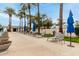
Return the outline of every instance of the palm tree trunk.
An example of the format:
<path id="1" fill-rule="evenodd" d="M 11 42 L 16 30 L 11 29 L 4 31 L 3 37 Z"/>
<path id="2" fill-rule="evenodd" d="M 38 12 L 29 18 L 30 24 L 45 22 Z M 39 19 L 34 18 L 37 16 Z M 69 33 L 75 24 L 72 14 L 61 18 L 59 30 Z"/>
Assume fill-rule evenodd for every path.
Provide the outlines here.
<path id="1" fill-rule="evenodd" d="M 19 32 L 21 32 L 21 20 L 20 18 L 19 28 Z"/>
<path id="2" fill-rule="evenodd" d="M 29 29 L 28 26 L 29 28 L 28 24 L 29 25 L 28 21 L 29 23 L 28 17 L 27 15 L 27 28 L 26 27 L 27 31 L 28 33 L 29 31 Z"/>
<path id="3" fill-rule="evenodd" d="M 30 4 L 28 4 L 29 13 L 30 17 L 30 27 L 29 31 L 31 31 L 31 15 Z"/>
<path id="4" fill-rule="evenodd" d="M 21 27 L 23 33 L 23 19 L 22 21 L 22 24 Z"/>
<path id="5" fill-rule="evenodd" d="M 26 19 L 24 17 L 24 24 L 26 27 Z"/>
<path id="6" fill-rule="evenodd" d="M 47 29 L 50 29 L 50 26 L 48 22 L 47 25 Z"/>
<path id="7" fill-rule="evenodd" d="M 24 16 L 24 28 L 25 26 L 24 31 L 24 35 L 26 30 L 25 28 L 27 27 L 25 27 L 26 25 L 26 18 Z"/>
<path id="8" fill-rule="evenodd" d="M 63 33 L 63 25 L 62 27 L 63 23 L 63 3 L 60 3 L 60 14 L 59 18 L 60 16 L 59 21 L 59 32 Z"/>
<path id="9" fill-rule="evenodd" d="M 11 33 L 11 28 L 12 20 L 10 16 L 9 17 L 9 30 Z"/>
<path id="10" fill-rule="evenodd" d="M 39 3 L 37 4 L 38 14 L 38 34 L 40 34 L 40 14 L 39 7 Z"/>

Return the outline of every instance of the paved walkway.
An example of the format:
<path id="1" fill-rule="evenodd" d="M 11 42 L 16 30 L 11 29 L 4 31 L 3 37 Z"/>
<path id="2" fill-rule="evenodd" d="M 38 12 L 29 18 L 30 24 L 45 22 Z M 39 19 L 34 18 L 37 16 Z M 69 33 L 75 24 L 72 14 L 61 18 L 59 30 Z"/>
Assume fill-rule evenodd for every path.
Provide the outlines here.
<path id="1" fill-rule="evenodd" d="M 0 55 L 4 56 L 8 56 L 6 55 L 11 56 L 9 55 L 14 56 L 55 56 L 59 55 L 57 56 L 61 55 L 59 56 L 64 55 L 79 55 L 79 44 L 75 43 L 72 44 L 76 47 L 74 47 L 70 48 L 72 47 L 67 47 L 68 42 L 67 41 L 64 45 L 63 41 L 62 43 L 57 43 L 46 41 L 46 38 L 37 38 L 32 36 L 26 35 L 20 33 L 12 32 L 13 33 L 9 33 L 9 35 L 10 39 L 8 39 L 12 41 L 12 43 L 8 50 L 4 52 L 0 53 Z"/>

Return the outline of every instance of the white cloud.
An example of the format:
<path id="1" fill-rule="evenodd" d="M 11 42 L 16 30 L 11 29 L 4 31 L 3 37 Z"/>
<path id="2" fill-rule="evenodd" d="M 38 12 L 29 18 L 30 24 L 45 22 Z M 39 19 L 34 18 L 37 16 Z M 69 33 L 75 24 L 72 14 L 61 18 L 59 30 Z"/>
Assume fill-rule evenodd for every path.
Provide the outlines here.
<path id="1" fill-rule="evenodd" d="M 8 25 L 9 18 L 7 14 L 1 13 L 0 14 L 0 20 L 1 18 L 0 23 L 3 25 Z M 18 25 L 19 20 L 20 19 L 14 16 L 12 16 L 12 25 Z M 5 22 L 5 23 L 4 24 L 4 22 Z"/>
<path id="2" fill-rule="evenodd" d="M 9 19 L 8 18 L 9 16 L 7 14 L 1 13 L 0 12 L 0 17 L 3 18 Z M 12 19 L 15 20 L 20 20 L 15 16 L 13 14 Z"/>

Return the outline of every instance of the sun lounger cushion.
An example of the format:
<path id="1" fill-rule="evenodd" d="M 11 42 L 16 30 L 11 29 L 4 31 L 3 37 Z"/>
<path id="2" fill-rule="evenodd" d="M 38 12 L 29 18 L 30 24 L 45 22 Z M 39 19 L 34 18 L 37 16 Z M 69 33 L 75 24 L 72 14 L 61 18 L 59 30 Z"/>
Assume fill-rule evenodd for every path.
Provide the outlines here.
<path id="1" fill-rule="evenodd" d="M 54 39 L 58 41 L 60 41 L 64 39 L 64 34 L 60 33 L 56 33 Z"/>
<path id="2" fill-rule="evenodd" d="M 60 41 L 64 39 L 64 34 L 60 33 L 56 33 L 54 37 L 52 37 L 52 40 L 56 41 Z M 48 40 L 48 39 L 47 38 L 47 40 Z"/>

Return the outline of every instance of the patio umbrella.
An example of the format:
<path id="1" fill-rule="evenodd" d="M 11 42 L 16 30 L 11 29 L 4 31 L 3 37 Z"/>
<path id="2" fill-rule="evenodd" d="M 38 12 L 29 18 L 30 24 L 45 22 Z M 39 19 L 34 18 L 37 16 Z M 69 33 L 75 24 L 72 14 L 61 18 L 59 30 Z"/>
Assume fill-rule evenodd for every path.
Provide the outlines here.
<path id="1" fill-rule="evenodd" d="M 24 25 L 24 34 L 26 31 L 26 25 Z"/>
<path id="2" fill-rule="evenodd" d="M 70 45 L 67 46 L 73 47 L 71 43 L 71 35 L 74 31 L 75 32 L 74 26 L 73 25 L 74 21 L 72 11 L 71 13 L 71 9 L 69 15 L 69 16 L 67 20 L 67 33 L 70 33 Z"/>
<path id="3" fill-rule="evenodd" d="M 33 27 L 32 31 L 35 32 L 36 30 L 36 24 L 37 23 L 33 22 Z"/>

